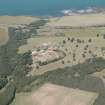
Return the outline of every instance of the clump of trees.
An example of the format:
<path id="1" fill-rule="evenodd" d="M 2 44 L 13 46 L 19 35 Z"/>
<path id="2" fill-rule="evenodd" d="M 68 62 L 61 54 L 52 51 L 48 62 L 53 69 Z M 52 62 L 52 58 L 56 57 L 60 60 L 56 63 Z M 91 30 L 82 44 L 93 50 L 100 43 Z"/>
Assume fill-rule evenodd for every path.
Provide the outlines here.
<path id="1" fill-rule="evenodd" d="M 9 83 L 8 83 L 6 87 L 1 91 L 0 92 L 0 105 L 9 105 L 11 103 L 15 96 L 15 92 L 16 90 L 15 85 L 11 82 Z"/>
<path id="2" fill-rule="evenodd" d="M 8 79 L 6 78 L 0 78 L 0 89 L 2 89 L 5 85 L 6 87 L 7 82 L 8 84 Z"/>
<path id="3" fill-rule="evenodd" d="M 18 54 L 17 50 L 19 46 L 20 46 L 25 43 L 26 43 L 26 36 L 27 36 L 28 39 L 30 36 L 25 35 L 20 32 L 19 33 L 15 33 L 15 28 L 9 28 L 9 38 L 10 36 L 8 43 L 5 45 L 0 47 L 0 75 L 11 75 L 12 72 L 15 71 L 15 68 L 19 67 L 21 64 L 22 68 L 26 67 L 25 65 L 29 64 L 29 66 L 32 62 L 31 53 L 30 51 L 23 54 Z"/>
<path id="4" fill-rule="evenodd" d="M 0 47 L 0 76 L 12 76 L 12 78 L 14 81 L 16 88 L 17 92 L 23 91 L 22 90 L 22 88 L 32 82 L 35 78 L 33 77 L 29 77 L 25 76 L 27 75 L 30 70 L 31 72 L 31 66 L 32 62 L 31 51 L 26 52 L 21 54 L 19 54 L 17 49 L 21 46 L 21 45 L 26 44 L 27 40 L 27 39 L 31 37 L 30 34 L 31 33 L 23 33 L 21 28 L 19 28 L 18 27 L 18 31 L 16 31 L 17 29 L 12 27 L 9 27 L 8 30 L 9 40 L 7 44 Z M 31 23 L 31 24 L 27 26 L 27 28 L 32 29 L 32 28 L 36 29 L 41 26 L 45 24 L 45 20 L 39 20 L 39 21 Z M 1 88 L 7 83 L 5 82 L 1 83 Z"/>
<path id="5" fill-rule="evenodd" d="M 41 27 L 39 26 L 44 26 L 46 23 L 48 21 L 44 19 L 40 19 L 40 20 L 33 22 L 31 24 L 30 23 L 28 27 L 35 27 L 33 28 L 39 29 Z"/>

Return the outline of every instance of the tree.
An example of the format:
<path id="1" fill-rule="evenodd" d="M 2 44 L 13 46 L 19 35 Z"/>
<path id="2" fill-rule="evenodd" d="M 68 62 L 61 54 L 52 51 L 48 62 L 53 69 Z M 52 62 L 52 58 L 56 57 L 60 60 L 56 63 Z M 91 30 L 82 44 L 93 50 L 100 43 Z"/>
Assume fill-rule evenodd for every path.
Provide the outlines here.
<path id="1" fill-rule="evenodd" d="M 93 51 L 89 50 L 89 54 L 93 53 L 91 52 Z"/>
<path id="2" fill-rule="evenodd" d="M 77 43 L 80 43 L 83 42 L 79 39 L 77 39 Z"/>
<path id="3" fill-rule="evenodd" d="M 70 39 L 70 37 L 68 37 L 68 42 Z"/>
<path id="4" fill-rule="evenodd" d="M 67 41 L 63 40 L 63 44 L 67 43 L 65 42 Z"/>
<path id="5" fill-rule="evenodd" d="M 39 65 L 38 66 L 37 64 L 36 69 L 39 69 Z"/>
<path id="6" fill-rule="evenodd" d="M 85 58 L 87 56 L 84 54 L 82 54 L 82 57 Z"/>
<path id="7" fill-rule="evenodd" d="M 60 62 L 63 64 L 65 64 L 64 60 Z"/>
<path id="8" fill-rule="evenodd" d="M 90 44 L 92 41 L 91 37 L 88 41 Z"/>
<path id="9" fill-rule="evenodd" d="M 103 39 L 105 39 L 105 33 L 103 36 Z"/>
<path id="10" fill-rule="evenodd" d="M 71 42 L 74 42 L 75 38 L 73 38 L 72 37 Z"/>
<path id="11" fill-rule="evenodd" d="M 99 34 L 97 34 L 97 37 L 99 37 Z"/>
<path id="12" fill-rule="evenodd" d="M 80 46 L 76 45 L 77 48 Z"/>
<path id="13" fill-rule="evenodd" d="M 67 47 L 66 49 L 65 47 L 65 51 L 68 51 Z"/>
<path id="14" fill-rule="evenodd" d="M 8 82 L 9 81 L 5 78 L 0 78 L 0 89 L 2 89 Z"/>

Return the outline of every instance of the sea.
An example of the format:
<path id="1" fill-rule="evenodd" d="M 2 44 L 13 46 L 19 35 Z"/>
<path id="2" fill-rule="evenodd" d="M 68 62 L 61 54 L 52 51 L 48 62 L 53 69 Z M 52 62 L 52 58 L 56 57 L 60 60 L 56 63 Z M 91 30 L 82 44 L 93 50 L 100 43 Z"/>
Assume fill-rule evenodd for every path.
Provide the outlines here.
<path id="1" fill-rule="evenodd" d="M 87 13 L 96 11 L 103 10 L 105 9 L 105 0 L 0 0 L 0 15 L 8 15 L 17 16 L 21 15 L 30 16 L 61 16 L 66 14 L 71 15 L 75 13 Z"/>

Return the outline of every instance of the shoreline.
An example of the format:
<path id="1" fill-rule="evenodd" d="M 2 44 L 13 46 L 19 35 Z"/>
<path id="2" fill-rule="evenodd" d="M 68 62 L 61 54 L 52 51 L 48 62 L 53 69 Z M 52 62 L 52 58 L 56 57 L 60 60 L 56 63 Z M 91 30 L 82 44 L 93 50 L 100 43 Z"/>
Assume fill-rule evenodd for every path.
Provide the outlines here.
<path id="1" fill-rule="evenodd" d="M 105 8 L 101 7 L 86 7 L 88 8 L 75 9 L 77 8 L 69 9 L 64 9 L 57 11 L 55 11 L 57 12 L 51 15 L 52 14 L 43 14 L 45 15 L 38 14 L 40 15 L 32 14 L 25 14 L 27 13 L 23 14 L 19 14 L 15 15 L 17 14 L 12 15 L 10 14 L 11 15 L 7 14 L 9 15 L 5 14 L 0 14 L 0 18 L 2 16 L 11 16 L 15 17 L 19 16 L 32 17 L 59 17 L 67 15 L 67 16 L 78 15 L 87 14 L 100 13 L 104 12 L 105 14 Z"/>
<path id="2" fill-rule="evenodd" d="M 63 10 L 60 12 L 62 13 L 66 16 L 69 16 L 80 15 L 93 14 L 101 13 L 105 13 L 105 8 L 98 8 L 92 7 L 94 8 L 89 7 L 85 9 L 75 9 L 77 10 L 73 9 Z"/>
<path id="3" fill-rule="evenodd" d="M 72 15 L 55 16 L 47 16 L 49 17 L 44 16 L 40 17 L 42 16 L 28 16 L 30 15 L 24 16 L 25 15 L 19 16 L 10 16 L 8 15 L 0 16 L 0 26 L 3 27 L 15 26 L 29 24 L 36 21 L 40 19 L 47 19 L 50 21 L 44 26 L 47 26 L 53 28 L 53 27 L 60 28 L 58 27 L 64 28 L 62 27 L 66 28 L 64 27 L 69 28 L 76 28 L 80 27 L 78 28 L 87 27 L 105 27 L 105 11 L 100 11 L 102 12 L 96 12 L 92 13 L 94 12 L 86 13 L 79 13 Z"/>
<path id="4" fill-rule="evenodd" d="M 64 16 L 60 17 L 50 18 L 50 22 L 48 22 L 46 26 L 48 27 L 55 28 L 53 27 L 59 28 L 59 27 L 63 28 L 67 27 L 65 28 L 69 27 L 67 28 L 71 27 L 72 28 L 81 27 L 79 28 L 84 27 L 100 27 L 105 26 L 105 12 L 100 12 L 102 13 L 98 13 L 84 14 L 78 15 L 78 14 L 70 16 Z"/>

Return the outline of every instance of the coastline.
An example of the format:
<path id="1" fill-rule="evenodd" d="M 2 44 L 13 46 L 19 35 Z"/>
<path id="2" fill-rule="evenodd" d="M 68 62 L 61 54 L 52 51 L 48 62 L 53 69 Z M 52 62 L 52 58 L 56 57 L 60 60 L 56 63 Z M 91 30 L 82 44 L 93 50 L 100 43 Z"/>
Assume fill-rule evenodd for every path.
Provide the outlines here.
<path id="1" fill-rule="evenodd" d="M 5 27 L 14 26 L 23 25 L 27 25 L 33 22 L 38 20 L 39 18 L 38 17 L 26 16 L 10 16 L 6 15 L 4 16 L 0 16 L 0 27 Z"/>
<path id="2" fill-rule="evenodd" d="M 62 12 L 64 12 L 66 13 L 61 16 L 32 16 L 26 15 L 28 16 L 23 15 L 19 16 L 10 16 L 8 15 L 0 16 L 0 27 L 8 28 L 10 26 L 16 27 L 20 25 L 20 26 L 23 25 L 27 25 L 40 19 L 48 19 L 49 21 L 46 25 L 46 26 L 53 27 L 66 27 L 70 28 L 69 27 L 73 28 L 74 26 L 74 28 L 77 27 L 89 27 L 93 26 L 94 27 L 101 26 L 105 26 L 105 9 L 99 9 L 95 8 L 93 9 L 89 8 L 85 10 L 78 10 L 78 12 L 76 11 L 66 10 Z M 71 13 L 68 12 L 73 12 Z M 86 12 L 87 11 L 89 12 Z"/>
<path id="3" fill-rule="evenodd" d="M 100 13 L 105 13 L 105 8 L 98 8 L 92 7 L 94 8 L 89 7 L 85 9 L 79 9 L 77 10 L 73 9 L 63 10 L 60 12 L 67 16 L 80 15 L 86 14 L 84 15 L 89 14 L 93 14 L 97 13 L 95 14 Z"/>
<path id="4" fill-rule="evenodd" d="M 56 18 L 52 17 L 54 18 L 50 18 L 50 22 L 49 23 L 48 22 L 46 26 L 48 27 L 52 27 L 53 28 L 54 27 L 59 28 L 59 27 L 63 28 L 68 27 L 68 28 L 72 27 L 70 28 L 83 27 L 93 27 L 91 26 L 96 27 L 101 26 L 105 26 L 105 12 L 100 12 L 102 13 L 98 13 L 84 14 L 79 15 L 81 14 L 77 14 L 70 16 L 54 17 Z"/>

